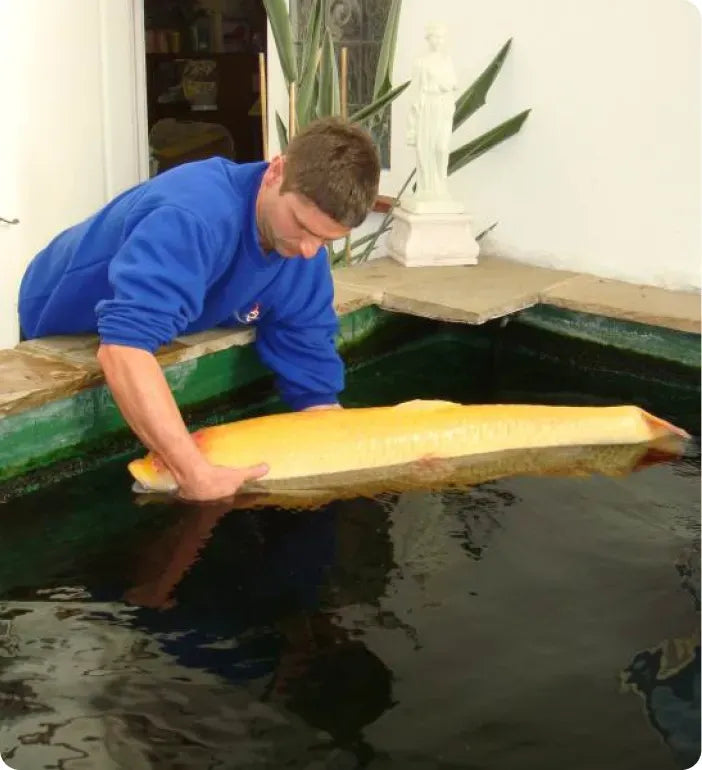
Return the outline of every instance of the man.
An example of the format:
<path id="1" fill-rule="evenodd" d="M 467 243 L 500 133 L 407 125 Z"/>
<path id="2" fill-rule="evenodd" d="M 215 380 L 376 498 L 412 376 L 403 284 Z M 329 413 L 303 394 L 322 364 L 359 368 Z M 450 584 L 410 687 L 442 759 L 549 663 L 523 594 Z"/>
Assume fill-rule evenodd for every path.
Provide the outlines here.
<path id="1" fill-rule="evenodd" d="M 236 470 L 214 466 L 205 461 L 185 425 L 153 352 L 179 335 L 221 326 L 248 324 L 256 326 L 258 355 L 274 372 L 283 399 L 294 410 L 335 407 L 343 385 L 343 366 L 334 346 L 338 324 L 333 307 L 333 287 L 324 242 L 343 237 L 364 220 L 378 193 L 379 156 L 370 136 L 358 127 L 330 117 L 309 125 L 292 140 L 285 154 L 267 163 L 235 164 L 220 158 L 184 164 L 124 192 L 89 219 L 59 234 L 30 264 L 21 283 L 19 302 L 20 326 L 26 339 L 56 334 L 97 333 L 101 339 L 97 357 L 116 402 L 128 424 L 146 447 L 155 452 L 174 476 L 182 497 L 193 500 L 210 500 L 230 496 L 246 481 L 266 474 L 266 464 Z"/>

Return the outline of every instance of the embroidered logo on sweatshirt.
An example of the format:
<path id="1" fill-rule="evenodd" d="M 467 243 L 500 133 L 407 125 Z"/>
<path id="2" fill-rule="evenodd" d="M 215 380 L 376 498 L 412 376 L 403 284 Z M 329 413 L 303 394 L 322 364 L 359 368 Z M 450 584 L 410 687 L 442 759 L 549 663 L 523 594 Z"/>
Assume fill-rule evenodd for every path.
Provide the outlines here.
<path id="1" fill-rule="evenodd" d="M 256 321 L 260 316 L 260 303 L 256 302 L 251 308 L 251 309 L 242 316 L 238 311 L 235 311 L 235 316 L 240 323 L 250 324 Z"/>

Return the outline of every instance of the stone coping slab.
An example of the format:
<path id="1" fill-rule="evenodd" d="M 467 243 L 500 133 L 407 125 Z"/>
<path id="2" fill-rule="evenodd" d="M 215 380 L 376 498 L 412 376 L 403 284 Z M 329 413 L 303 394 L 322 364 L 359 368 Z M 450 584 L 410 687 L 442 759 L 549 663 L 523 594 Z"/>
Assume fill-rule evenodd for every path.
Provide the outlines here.
<path id="1" fill-rule="evenodd" d="M 377 306 L 385 310 L 447 321 L 479 324 L 544 303 L 566 309 L 685 331 L 700 333 L 700 295 L 629 284 L 566 271 L 548 269 L 494 257 L 483 258 L 478 265 L 457 267 L 426 267 L 406 268 L 388 256 L 359 265 L 334 269 L 335 307 L 340 316 L 349 316 L 366 307 Z M 95 334 L 51 337 L 22 342 L 13 350 L 0 350 L 0 418 L 67 396 L 104 382 L 96 357 L 98 340 Z M 232 348 L 247 345 L 254 339 L 254 329 L 218 329 L 179 337 L 155 355 L 164 368 Z"/>
<path id="2" fill-rule="evenodd" d="M 482 258 L 478 265 L 461 267 L 423 267 L 407 268 L 386 256 L 361 265 L 339 268 L 334 272 L 337 292 L 366 292 L 368 299 L 377 303 L 381 308 L 444 320 L 478 324 L 542 303 L 567 309 L 686 332 L 700 333 L 700 293 L 675 291 L 572 272 L 549 269 L 495 257 Z"/>
<path id="3" fill-rule="evenodd" d="M 23 342 L 10 350 L 0 350 L 0 416 L 12 414 L 79 392 L 83 389 L 104 383 L 104 379 L 97 359 L 98 339 L 96 335 L 68 335 L 47 337 Z M 255 334 L 253 328 L 237 329 L 215 329 L 178 337 L 172 343 L 156 351 L 156 358 L 164 368 L 232 348 L 247 345 L 254 340 Z M 346 315 L 376 303 L 377 297 L 372 293 L 341 287 L 335 291 L 335 306 L 339 315 Z"/>
<path id="4" fill-rule="evenodd" d="M 578 275 L 545 291 L 540 299 L 544 303 L 571 310 L 585 312 L 687 332 L 700 333 L 700 293 L 671 291 L 662 288 L 628 283 L 586 275 Z"/>
<path id="5" fill-rule="evenodd" d="M 383 293 L 382 289 L 374 289 L 358 288 L 345 285 L 341 282 L 335 281 L 334 290 L 334 302 L 338 315 L 344 315 L 370 305 L 380 305 L 383 297 Z"/>
<path id="6" fill-rule="evenodd" d="M 162 366 L 168 366 L 222 350 L 231 347 L 247 344 L 253 340 L 254 335 L 252 329 L 234 330 L 216 329 L 178 337 L 170 344 L 159 349 L 155 356 Z M 99 338 L 95 335 L 74 335 L 70 336 L 53 336 L 26 341 L 18 345 L 15 349 L 32 354 L 57 358 L 85 370 L 91 374 L 95 374 L 98 381 L 102 380 L 101 371 L 96 358 Z"/>
<path id="7" fill-rule="evenodd" d="M 497 258 L 484 259 L 476 266 L 418 267 L 407 268 L 387 256 L 358 266 L 345 267 L 335 270 L 335 282 L 340 289 L 370 292 L 373 297 L 381 293 L 379 305 L 383 309 L 413 314 L 441 320 L 478 324 L 530 307 L 538 302 L 545 291 L 577 274 L 565 271 L 545 269 Z"/>
<path id="8" fill-rule="evenodd" d="M 86 370 L 56 358 L 33 355 L 22 350 L 7 349 L 0 351 L 0 416 L 28 409 L 54 399 L 69 395 L 84 387 L 88 379 Z"/>

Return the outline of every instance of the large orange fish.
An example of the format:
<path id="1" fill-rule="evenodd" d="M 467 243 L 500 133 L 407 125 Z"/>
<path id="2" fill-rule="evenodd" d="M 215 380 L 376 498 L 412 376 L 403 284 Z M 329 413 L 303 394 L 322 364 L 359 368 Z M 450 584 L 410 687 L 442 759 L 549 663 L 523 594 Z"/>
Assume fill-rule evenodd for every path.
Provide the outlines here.
<path id="1" fill-rule="evenodd" d="M 368 478 L 372 475 L 425 467 L 432 462 L 443 463 L 515 450 L 622 445 L 644 445 L 666 438 L 679 440 L 689 437 L 685 431 L 634 406 L 580 407 L 529 405 L 464 405 L 448 401 L 416 400 L 391 406 L 309 411 L 268 415 L 206 428 L 193 434 L 203 454 L 212 464 L 230 467 L 246 467 L 265 461 L 270 471 L 254 485 L 259 489 L 311 489 L 343 479 Z M 177 487 L 170 473 L 150 454 L 128 465 L 138 491 L 175 492 Z"/>

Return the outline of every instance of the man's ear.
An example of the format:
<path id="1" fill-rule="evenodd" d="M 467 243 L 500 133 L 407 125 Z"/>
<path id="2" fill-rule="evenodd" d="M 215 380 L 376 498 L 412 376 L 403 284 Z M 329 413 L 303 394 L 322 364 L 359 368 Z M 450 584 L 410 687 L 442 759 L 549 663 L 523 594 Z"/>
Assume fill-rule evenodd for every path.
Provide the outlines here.
<path id="1" fill-rule="evenodd" d="M 285 164 L 285 155 L 276 155 L 271 160 L 268 168 L 266 172 L 266 181 L 271 185 L 282 183 L 283 179 Z"/>

